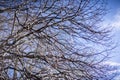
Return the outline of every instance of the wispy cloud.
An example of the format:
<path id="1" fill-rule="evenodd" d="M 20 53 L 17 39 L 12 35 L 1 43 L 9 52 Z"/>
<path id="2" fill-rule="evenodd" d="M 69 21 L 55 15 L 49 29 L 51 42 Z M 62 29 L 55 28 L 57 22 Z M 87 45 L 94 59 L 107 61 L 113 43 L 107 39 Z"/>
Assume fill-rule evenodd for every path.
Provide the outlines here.
<path id="1" fill-rule="evenodd" d="M 104 27 L 109 27 L 116 28 L 120 28 L 120 7 L 114 14 L 112 13 L 107 16 L 106 17 L 102 24 L 100 24 Z"/>
<path id="2" fill-rule="evenodd" d="M 113 17 L 113 20 L 111 20 L 111 26 L 120 28 L 120 9 L 118 9 L 116 13 Z"/>

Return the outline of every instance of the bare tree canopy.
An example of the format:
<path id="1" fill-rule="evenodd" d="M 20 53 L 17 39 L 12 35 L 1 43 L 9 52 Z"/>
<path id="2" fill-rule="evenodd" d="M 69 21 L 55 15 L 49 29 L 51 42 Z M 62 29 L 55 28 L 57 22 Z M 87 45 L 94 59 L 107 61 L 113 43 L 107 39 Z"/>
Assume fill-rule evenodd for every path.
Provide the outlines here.
<path id="1" fill-rule="evenodd" d="M 2 79 L 26 80 L 28 79 L 33 80 L 99 80 L 107 77 L 106 71 L 107 71 L 106 67 L 101 65 L 101 62 L 104 60 L 105 56 L 101 56 L 102 53 L 93 47 L 87 46 L 91 44 L 106 45 L 109 43 L 109 30 L 103 29 L 99 24 L 102 18 L 106 13 L 106 4 L 105 0 L 0 0 L 0 78 Z M 106 80 L 110 80 L 108 77 Z"/>

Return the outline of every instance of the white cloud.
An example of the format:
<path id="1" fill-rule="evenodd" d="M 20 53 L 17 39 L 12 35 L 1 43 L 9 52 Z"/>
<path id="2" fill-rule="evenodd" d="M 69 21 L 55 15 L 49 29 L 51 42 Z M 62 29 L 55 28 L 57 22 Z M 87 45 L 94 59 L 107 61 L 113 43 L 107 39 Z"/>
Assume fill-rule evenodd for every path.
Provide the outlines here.
<path id="1" fill-rule="evenodd" d="M 109 61 L 102 63 L 105 65 L 114 66 L 112 67 L 116 67 L 118 68 L 108 71 L 108 74 L 118 73 L 119 75 L 120 71 L 120 63 Z M 120 79 L 120 76 L 117 76 L 117 78 L 119 77 Z M 118 79 L 116 79 L 116 80 L 117 80 Z"/>
<path id="2" fill-rule="evenodd" d="M 111 66 L 120 66 L 120 63 L 110 61 L 107 61 L 103 63 Z"/>

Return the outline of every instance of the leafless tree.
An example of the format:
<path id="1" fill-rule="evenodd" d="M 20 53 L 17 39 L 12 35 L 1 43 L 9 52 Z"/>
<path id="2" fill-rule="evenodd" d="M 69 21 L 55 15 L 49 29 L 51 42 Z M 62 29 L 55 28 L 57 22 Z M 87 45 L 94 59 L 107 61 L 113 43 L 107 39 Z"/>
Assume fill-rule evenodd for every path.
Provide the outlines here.
<path id="1" fill-rule="evenodd" d="M 106 4 L 105 0 L 0 0 L 0 78 L 4 80 L 4 79 L 25 80 L 29 79 L 32 80 L 98 80 L 107 76 L 106 72 L 107 70 L 105 66 L 102 66 L 101 62 L 105 60 L 107 56 L 104 51 L 102 53 L 98 48 L 102 47 L 109 46 L 110 39 L 109 41 L 109 30 L 104 28 L 99 25 L 99 22 L 101 22 L 102 18 L 106 13 Z"/>

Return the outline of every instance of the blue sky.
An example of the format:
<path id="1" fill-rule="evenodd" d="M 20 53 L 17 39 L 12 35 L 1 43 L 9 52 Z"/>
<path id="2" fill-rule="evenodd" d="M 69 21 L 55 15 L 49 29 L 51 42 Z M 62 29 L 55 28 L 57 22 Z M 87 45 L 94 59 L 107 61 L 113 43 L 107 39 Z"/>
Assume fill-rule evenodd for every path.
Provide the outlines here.
<path id="1" fill-rule="evenodd" d="M 118 45 L 117 46 L 111 53 L 113 54 L 111 54 L 112 58 L 109 60 L 109 64 L 117 65 L 120 64 L 120 0 L 107 0 L 109 1 L 108 4 L 109 9 L 108 13 L 104 18 L 104 20 L 102 24 L 104 25 L 102 26 L 112 27 L 113 31 L 113 37 L 112 37 L 114 42 Z"/>

